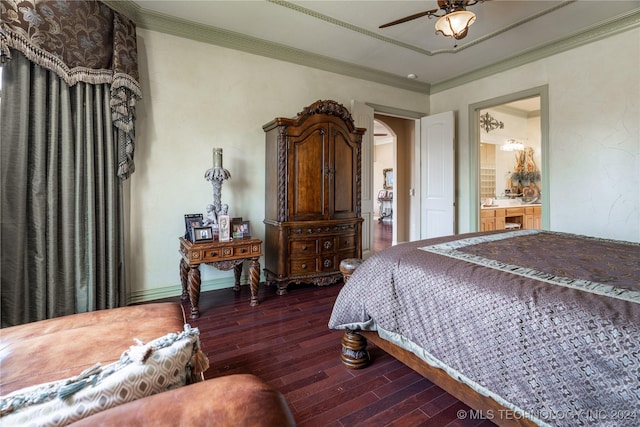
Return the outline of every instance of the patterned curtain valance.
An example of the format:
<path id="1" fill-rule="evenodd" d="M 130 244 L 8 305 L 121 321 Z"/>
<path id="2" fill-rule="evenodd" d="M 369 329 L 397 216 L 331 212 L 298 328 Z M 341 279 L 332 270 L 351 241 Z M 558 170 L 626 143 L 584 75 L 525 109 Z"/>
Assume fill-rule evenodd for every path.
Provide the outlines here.
<path id="1" fill-rule="evenodd" d="M 2 59 L 11 58 L 10 48 L 20 51 L 31 61 L 56 73 L 70 86 L 80 82 L 95 84 L 111 84 L 111 105 L 113 122 L 118 131 L 119 146 L 118 175 L 125 180 L 133 171 L 135 102 L 142 96 L 138 79 L 136 29 L 132 21 L 98 1 L 29 0 L 25 1 L 1 0 L 0 47 Z"/>

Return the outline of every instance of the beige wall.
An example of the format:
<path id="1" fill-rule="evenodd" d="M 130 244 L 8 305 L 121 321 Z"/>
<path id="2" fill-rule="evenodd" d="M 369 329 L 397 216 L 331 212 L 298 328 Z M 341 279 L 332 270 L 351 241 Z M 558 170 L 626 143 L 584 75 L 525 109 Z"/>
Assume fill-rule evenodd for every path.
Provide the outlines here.
<path id="1" fill-rule="evenodd" d="M 387 144 L 376 145 L 374 149 L 375 149 L 373 173 L 374 189 L 376 197 L 378 191 L 384 188 L 383 185 L 384 180 L 383 173 L 384 169 L 392 169 L 394 164 L 394 147 L 393 143 L 385 143 Z M 376 210 L 376 216 L 377 218 L 378 206 L 375 206 Z"/>
<path id="2" fill-rule="evenodd" d="M 223 185 L 222 200 L 230 205 L 230 213 L 251 221 L 254 236 L 263 237 L 264 183 L 264 136 L 260 126 L 277 116 L 295 116 L 302 108 L 319 99 L 333 99 L 348 107 L 351 99 L 413 111 L 455 111 L 457 123 L 457 192 L 458 232 L 474 231 L 474 224 L 470 224 L 468 106 L 481 101 L 543 85 L 549 85 L 550 109 L 550 224 L 552 229 L 606 237 L 640 241 L 640 184 L 637 172 L 640 168 L 639 106 L 640 92 L 640 30 L 634 30 L 511 70 L 429 96 L 146 30 L 138 29 L 141 80 L 144 98 L 138 106 L 136 170 L 126 187 L 130 194 L 129 221 L 128 270 L 132 301 L 166 297 L 180 293 L 178 238 L 184 231 L 183 214 L 203 212 L 212 199 L 211 186 L 203 177 L 205 170 L 212 166 L 211 151 L 214 146 L 224 148 L 224 164 L 233 177 Z M 203 290 L 232 286 L 232 274 L 203 267 Z"/>
<path id="3" fill-rule="evenodd" d="M 261 126 L 276 117 L 294 116 L 306 106 L 320 99 L 333 99 L 349 108 L 352 99 L 414 111 L 427 111 L 428 95 L 404 90 L 176 37 L 139 28 L 138 33 L 141 80 L 144 98 L 137 107 L 136 170 L 128 184 L 130 193 L 130 237 L 128 270 L 132 301 L 154 299 L 180 293 L 178 238 L 184 231 L 183 215 L 187 213 L 202 213 L 212 200 L 212 186 L 204 178 L 204 172 L 212 166 L 212 147 L 222 147 L 224 151 L 224 166 L 231 172 L 231 179 L 222 187 L 222 202 L 230 204 L 230 214 L 251 221 L 253 235 L 263 239 L 264 197 L 264 133 Z M 202 267 L 203 290 L 233 285 L 233 273 Z"/>
<path id="4" fill-rule="evenodd" d="M 393 244 L 409 241 L 409 234 L 411 217 L 409 189 L 415 186 L 413 179 L 414 173 L 413 150 L 415 135 L 413 130 L 415 125 L 413 120 L 409 120 L 396 117 L 376 115 L 376 118 L 392 129 L 396 137 L 396 147 L 390 147 L 394 151 L 388 155 L 391 162 L 391 166 L 394 170 L 394 199 L 393 204 L 394 208 L 393 217 L 394 221 L 393 240 Z"/>
<path id="5" fill-rule="evenodd" d="M 475 208 L 469 199 L 470 181 L 468 105 L 544 85 L 549 87 L 549 169 L 550 189 L 549 199 L 550 229 L 555 230 L 640 242 L 640 77 L 640 29 L 636 29 L 461 86 L 431 95 L 430 100 L 430 112 L 435 113 L 452 110 L 457 112 L 457 179 L 458 232 L 473 231 L 475 226 L 470 220 L 470 211 Z"/>

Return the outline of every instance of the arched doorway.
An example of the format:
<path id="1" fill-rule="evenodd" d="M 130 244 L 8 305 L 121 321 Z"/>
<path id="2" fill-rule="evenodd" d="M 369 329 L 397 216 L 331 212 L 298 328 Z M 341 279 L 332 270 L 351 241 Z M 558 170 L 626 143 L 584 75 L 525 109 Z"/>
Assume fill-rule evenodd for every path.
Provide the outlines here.
<path id="1" fill-rule="evenodd" d="M 377 204 L 374 208 L 373 235 L 373 252 L 377 252 L 391 246 L 393 241 L 394 215 L 394 205 L 393 201 L 394 187 L 393 177 L 394 171 L 396 143 L 397 138 L 395 132 L 380 119 L 374 119 L 374 142 L 373 165 L 373 194 L 375 195 Z"/>

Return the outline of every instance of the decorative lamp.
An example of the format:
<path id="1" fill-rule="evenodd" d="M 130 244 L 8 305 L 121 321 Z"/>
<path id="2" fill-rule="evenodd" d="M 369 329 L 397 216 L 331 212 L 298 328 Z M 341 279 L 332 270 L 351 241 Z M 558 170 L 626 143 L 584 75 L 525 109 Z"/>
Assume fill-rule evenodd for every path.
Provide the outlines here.
<path id="1" fill-rule="evenodd" d="M 213 148 L 213 167 L 205 172 L 205 179 L 211 182 L 213 187 L 213 208 L 215 215 L 216 224 L 218 215 L 227 213 L 228 205 L 224 211 L 221 202 L 221 190 L 223 181 L 228 180 L 231 176 L 229 171 L 222 166 L 223 150 L 222 148 Z"/>
<path id="2" fill-rule="evenodd" d="M 440 17 L 435 25 L 436 30 L 436 34 L 441 34 L 447 37 L 452 37 L 457 40 L 464 38 L 467 35 L 468 29 L 476 20 L 476 16 L 473 12 L 462 9 L 460 9 Z"/>
<path id="3" fill-rule="evenodd" d="M 384 28 L 413 20 L 425 16 L 429 18 L 436 17 L 438 19 L 435 25 L 436 30 L 436 34 L 442 34 L 443 36 L 453 38 L 457 40 L 464 38 L 468 32 L 468 28 L 476 21 L 476 15 L 472 12 L 466 10 L 466 8 L 486 0 L 438 0 L 438 8 L 416 13 L 394 21 L 379 26 L 379 28 Z"/>

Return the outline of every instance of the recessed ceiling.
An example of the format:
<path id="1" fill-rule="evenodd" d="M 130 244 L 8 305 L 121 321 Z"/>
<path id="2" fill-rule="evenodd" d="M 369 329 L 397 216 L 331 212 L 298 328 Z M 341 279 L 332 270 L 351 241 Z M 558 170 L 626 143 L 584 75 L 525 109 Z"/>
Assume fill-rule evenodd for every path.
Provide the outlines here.
<path id="1" fill-rule="evenodd" d="M 245 1 L 135 0 L 140 26 L 153 27 L 154 20 L 176 17 L 179 25 L 195 25 L 195 29 L 216 28 L 269 43 L 260 54 L 288 59 L 282 52 L 288 48 L 301 63 L 308 59 L 297 53 L 307 52 L 312 54 L 317 67 L 352 67 L 347 73 L 368 77 L 368 70 L 390 78 L 402 79 L 424 87 L 442 84 L 478 70 L 490 70 L 498 64 L 515 67 L 524 58 L 535 58 L 591 41 L 610 33 L 638 27 L 640 23 L 640 1 L 552 1 L 525 0 L 503 1 L 487 1 L 468 7 L 478 16 L 466 38 L 458 41 L 435 34 L 435 20 L 424 17 L 383 29 L 377 28 L 382 24 L 422 11 L 437 8 L 437 1 L 327 1 L 323 0 L 295 1 L 268 0 L 264 1 Z M 117 10 L 120 2 L 106 1 Z M 413 81 L 407 78 L 410 73 L 418 76 Z"/>

